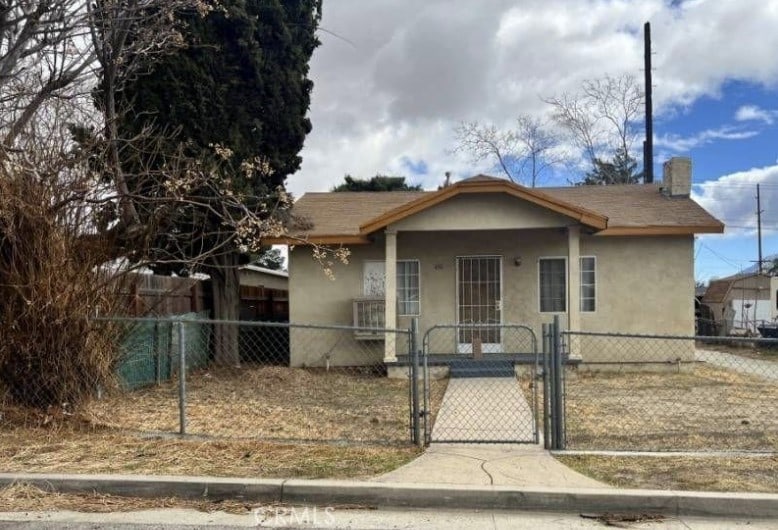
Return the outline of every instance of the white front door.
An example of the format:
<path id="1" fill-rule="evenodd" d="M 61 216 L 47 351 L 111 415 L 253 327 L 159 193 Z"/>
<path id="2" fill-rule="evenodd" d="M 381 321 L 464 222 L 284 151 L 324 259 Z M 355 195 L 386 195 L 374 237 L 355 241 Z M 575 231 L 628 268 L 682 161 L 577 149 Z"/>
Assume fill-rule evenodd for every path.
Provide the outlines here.
<path id="1" fill-rule="evenodd" d="M 466 326 L 471 323 L 474 327 L 463 327 L 458 330 L 458 353 L 477 353 L 479 348 L 482 353 L 498 353 L 502 351 L 500 327 L 480 328 L 476 326 L 487 324 L 498 325 L 502 323 L 502 256 L 469 256 L 457 258 L 457 324 Z"/>

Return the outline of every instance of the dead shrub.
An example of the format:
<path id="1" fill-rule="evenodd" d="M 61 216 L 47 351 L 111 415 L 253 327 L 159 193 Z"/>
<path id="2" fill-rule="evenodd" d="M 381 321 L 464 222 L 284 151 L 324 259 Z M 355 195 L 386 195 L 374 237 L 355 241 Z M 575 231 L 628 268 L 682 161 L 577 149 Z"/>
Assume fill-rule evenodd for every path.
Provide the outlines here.
<path id="1" fill-rule="evenodd" d="M 111 280 L 100 266 L 103 260 L 101 244 L 84 231 L 92 212 L 84 198 L 83 182 L 67 178 L 67 166 L 42 174 L 40 169 L 5 162 L 0 167 L 0 338 L 0 386 L 6 399 L 18 405 L 45 410 L 55 408 L 66 411 L 76 408 L 95 392 L 99 385 L 110 386 L 118 356 L 112 346 L 110 326 L 94 324 L 93 316 L 110 311 L 117 302 L 117 282 Z"/>

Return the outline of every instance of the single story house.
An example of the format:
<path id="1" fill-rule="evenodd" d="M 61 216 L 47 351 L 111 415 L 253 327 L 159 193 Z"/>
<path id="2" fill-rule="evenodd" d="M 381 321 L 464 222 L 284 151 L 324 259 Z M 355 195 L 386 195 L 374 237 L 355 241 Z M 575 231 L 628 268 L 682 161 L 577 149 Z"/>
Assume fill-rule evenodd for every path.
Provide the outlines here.
<path id="1" fill-rule="evenodd" d="M 413 317 L 418 317 L 421 336 L 436 325 L 520 324 L 531 328 L 539 339 L 542 325 L 559 315 L 568 330 L 646 334 L 694 335 L 694 234 L 723 232 L 724 225 L 691 199 L 691 159 L 675 157 L 665 164 L 663 184 L 529 188 L 481 174 L 435 191 L 306 193 L 294 205 L 294 214 L 303 221 L 285 242 L 295 247 L 289 252 L 290 322 L 408 328 Z M 511 351 L 507 333 L 460 331 L 436 353 L 467 354 Z M 334 265 L 335 280 L 328 279 L 313 257 L 313 245 L 346 246 L 351 252 L 349 265 Z M 329 352 L 326 361 L 332 364 L 366 364 L 366 339 L 355 333 L 351 341 L 340 340 L 337 354 Z M 390 365 L 406 352 L 408 346 L 391 334 L 379 334 L 370 354 Z M 291 364 L 296 367 L 323 364 L 324 358 L 291 330 Z M 592 362 L 601 354 L 594 350 L 570 352 Z M 659 354 L 658 362 L 671 362 Z M 694 356 L 691 348 L 683 357 Z"/>
<path id="2" fill-rule="evenodd" d="M 702 303 L 708 306 L 714 319 L 717 331 L 723 335 L 746 331 L 756 334 L 758 325 L 765 321 L 772 321 L 778 318 L 778 277 L 757 273 L 746 273 L 731 276 L 711 281 L 702 299 Z"/>

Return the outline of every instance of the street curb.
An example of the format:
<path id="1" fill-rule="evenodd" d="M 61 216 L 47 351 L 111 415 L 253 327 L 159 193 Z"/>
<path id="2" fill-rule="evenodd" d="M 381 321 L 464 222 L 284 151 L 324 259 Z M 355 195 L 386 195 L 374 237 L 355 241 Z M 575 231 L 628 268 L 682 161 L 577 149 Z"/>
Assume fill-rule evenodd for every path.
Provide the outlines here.
<path id="1" fill-rule="evenodd" d="M 74 475 L 6 473 L 0 475 L 0 487 L 21 483 L 64 493 L 99 493 L 126 496 L 149 497 L 177 497 L 189 499 L 236 499 L 257 502 L 283 502 L 293 504 L 335 505 L 346 504 L 385 507 L 539 511 L 578 513 L 656 513 L 671 516 L 777 518 L 778 514 L 778 494 L 726 493 L 650 490 L 525 488 L 506 486 L 486 486 L 385 483 L 334 480 L 254 479 L 199 477 L 108 475 Z"/>

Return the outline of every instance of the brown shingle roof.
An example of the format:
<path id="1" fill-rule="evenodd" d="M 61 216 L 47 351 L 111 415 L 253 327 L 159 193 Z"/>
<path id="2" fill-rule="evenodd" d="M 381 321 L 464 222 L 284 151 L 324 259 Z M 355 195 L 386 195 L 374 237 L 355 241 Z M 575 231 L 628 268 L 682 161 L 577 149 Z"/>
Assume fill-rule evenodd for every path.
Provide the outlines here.
<path id="1" fill-rule="evenodd" d="M 340 192 L 306 193 L 294 204 L 293 214 L 312 223 L 313 227 L 309 232 L 312 236 L 329 235 L 358 235 L 362 224 L 372 219 L 427 195 L 433 192 L 413 191 L 407 192 Z"/>
<path id="2" fill-rule="evenodd" d="M 720 224 L 717 220 L 689 197 L 670 197 L 661 192 L 658 185 L 639 185 L 579 186 L 559 188 L 546 188 L 542 191 L 557 198 L 580 205 L 600 213 L 608 217 L 608 228 L 622 227 L 667 226 L 704 226 Z"/>
<path id="3" fill-rule="evenodd" d="M 722 280 L 717 280 L 711 281 L 702 299 L 702 303 L 722 303 L 726 298 L 728 292 L 729 292 L 734 280 L 728 279 L 724 279 Z"/>
<path id="4" fill-rule="evenodd" d="M 689 197 L 669 197 L 662 193 L 657 185 L 632 185 L 584 186 L 528 189 L 484 174 L 457 183 L 452 186 L 472 189 L 473 185 L 486 187 L 497 184 L 538 195 L 583 211 L 589 211 L 607 218 L 607 228 L 600 233 L 615 235 L 632 233 L 638 230 L 659 232 L 676 229 L 690 233 L 701 232 L 721 232 L 724 226 Z M 305 193 L 294 205 L 293 213 L 303 220 L 303 229 L 291 230 L 312 239 L 323 237 L 348 236 L 365 237 L 359 226 L 370 226 L 383 217 L 395 214 L 415 202 L 424 203 L 423 198 L 430 198 L 446 190 L 421 192 L 345 192 Z"/>

